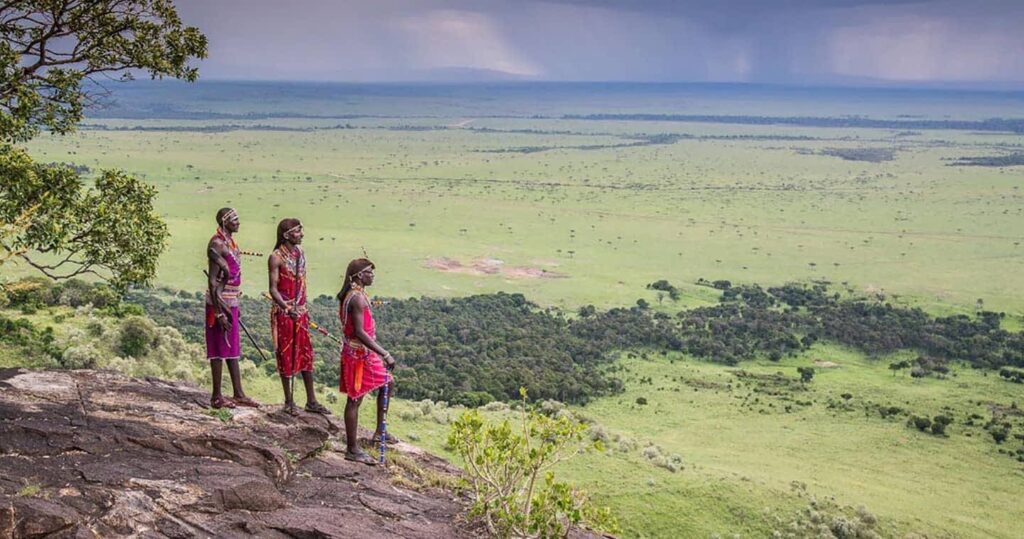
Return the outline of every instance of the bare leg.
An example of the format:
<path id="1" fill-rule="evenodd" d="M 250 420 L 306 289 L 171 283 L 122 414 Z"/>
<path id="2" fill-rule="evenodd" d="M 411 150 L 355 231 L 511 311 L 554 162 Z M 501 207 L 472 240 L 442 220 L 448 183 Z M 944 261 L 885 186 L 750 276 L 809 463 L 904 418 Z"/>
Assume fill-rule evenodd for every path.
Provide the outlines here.
<path id="1" fill-rule="evenodd" d="M 291 378 L 282 375 L 281 377 L 282 387 L 284 392 L 285 404 L 286 405 L 294 404 L 292 398 L 292 394 L 290 390 Z"/>
<path id="2" fill-rule="evenodd" d="M 317 403 L 312 372 L 308 371 L 301 372 L 307 399 L 307 406 Z"/>
<path id="3" fill-rule="evenodd" d="M 350 453 L 355 453 L 359 452 L 357 441 L 357 434 L 359 407 L 363 397 L 356 399 L 348 398 L 346 403 L 344 417 L 346 432 L 347 451 Z"/>
<path id="4" fill-rule="evenodd" d="M 210 362 L 213 386 L 212 395 L 212 400 L 216 400 L 222 396 L 222 381 L 223 361 L 220 359 L 211 359 Z"/>
<path id="5" fill-rule="evenodd" d="M 231 380 L 233 392 L 233 396 L 237 398 L 245 396 L 242 388 L 239 365 L 239 359 L 235 358 L 225 360 L 228 366 L 229 373 Z"/>

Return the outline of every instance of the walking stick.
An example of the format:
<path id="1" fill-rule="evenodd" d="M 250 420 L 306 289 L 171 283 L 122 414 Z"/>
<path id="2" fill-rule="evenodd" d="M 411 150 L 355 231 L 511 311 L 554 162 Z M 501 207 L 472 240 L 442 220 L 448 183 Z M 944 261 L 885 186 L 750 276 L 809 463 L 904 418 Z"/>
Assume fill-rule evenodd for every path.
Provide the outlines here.
<path id="1" fill-rule="evenodd" d="M 383 411 L 381 426 L 380 446 L 379 457 L 379 465 L 384 466 L 385 464 L 385 459 L 387 436 L 387 416 L 389 401 L 389 396 L 390 374 L 389 379 L 382 387 Z"/>
<path id="2" fill-rule="evenodd" d="M 293 321 L 293 337 L 291 342 L 292 350 L 292 354 L 291 369 L 294 370 L 296 368 L 297 356 L 297 337 L 299 321 L 297 316 Z M 289 377 L 289 401 L 291 406 L 295 407 L 294 398 L 294 372 Z"/>
<path id="3" fill-rule="evenodd" d="M 305 297 L 305 274 L 303 269 L 300 276 L 299 268 L 305 268 L 305 262 L 304 255 L 299 250 L 299 259 L 296 263 L 295 273 L 294 277 L 298 285 L 293 299 L 296 316 L 293 320 L 292 357 L 291 367 L 293 370 L 297 369 L 297 339 L 300 315 L 302 314 L 298 313 L 298 300 Z M 294 393 L 295 371 L 290 378 L 289 389 L 289 399 L 293 407 L 295 406 L 294 399 Z M 307 388 L 307 403 L 311 397 Z"/>
<path id="4" fill-rule="evenodd" d="M 257 350 L 264 362 L 268 361 L 267 357 L 264 353 L 251 334 L 246 326 L 242 321 L 240 315 L 238 322 L 239 322 L 240 326 L 244 331 L 250 341 Z"/>
<path id="5" fill-rule="evenodd" d="M 267 357 L 250 332 L 247 327 L 242 321 L 239 315 L 238 320 L 240 326 L 243 330 L 247 337 L 256 349 L 264 362 L 268 361 Z M 206 275 L 209 279 L 209 274 L 207 270 L 203 270 L 204 275 Z"/>
<path id="6" fill-rule="evenodd" d="M 343 342 L 311 319 L 307 317 L 307 322 L 310 328 L 316 331 L 326 337 L 330 339 L 340 346 L 342 346 Z M 272 302 L 273 300 L 269 293 L 265 292 L 262 295 L 264 298 Z"/>

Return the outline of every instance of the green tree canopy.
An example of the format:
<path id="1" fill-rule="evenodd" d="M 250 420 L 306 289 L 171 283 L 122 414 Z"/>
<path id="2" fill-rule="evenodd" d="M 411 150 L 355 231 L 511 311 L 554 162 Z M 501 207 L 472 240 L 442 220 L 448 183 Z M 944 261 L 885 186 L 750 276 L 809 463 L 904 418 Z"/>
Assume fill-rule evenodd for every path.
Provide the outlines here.
<path id="1" fill-rule="evenodd" d="M 187 63 L 193 58 L 205 58 L 207 49 L 206 39 L 196 28 L 183 26 L 171 0 L 0 0 L 0 142 L 23 142 L 29 140 L 43 127 L 62 134 L 71 131 L 82 118 L 84 108 L 103 96 L 103 81 L 115 78 L 131 78 L 133 71 L 147 72 L 153 79 L 168 76 L 193 81 L 198 77 L 198 71 Z"/>
<path id="2" fill-rule="evenodd" d="M 10 238 L 3 238 L 3 251 L 17 254 L 35 269 L 56 280 L 89 274 L 108 280 L 117 287 L 146 282 L 155 274 L 157 258 L 164 248 L 167 235 L 166 226 L 152 208 L 155 189 L 119 171 L 105 171 L 96 179 L 93 187 L 86 188 L 81 178 L 69 167 L 42 165 L 34 162 L 22 149 L 13 148 L 0 153 L 0 222 L 15 222 L 22 217 L 24 208 L 35 207 L 27 225 Z"/>
<path id="3" fill-rule="evenodd" d="M 184 26 L 170 0 L 0 0 L 0 231 L 0 261 L 16 256 L 55 280 L 91 273 L 119 287 L 149 282 L 155 273 L 156 262 L 165 245 L 167 228 L 152 207 L 155 189 L 120 171 L 101 171 L 90 188 L 71 167 L 36 164 L 24 150 L 10 146 L 30 139 L 44 129 L 60 135 L 73 131 L 88 106 L 103 100 L 106 81 L 130 79 L 135 72 L 147 72 L 151 78 L 172 77 L 194 82 L 199 73 L 188 61 L 206 56 L 207 40 L 196 28 Z"/>

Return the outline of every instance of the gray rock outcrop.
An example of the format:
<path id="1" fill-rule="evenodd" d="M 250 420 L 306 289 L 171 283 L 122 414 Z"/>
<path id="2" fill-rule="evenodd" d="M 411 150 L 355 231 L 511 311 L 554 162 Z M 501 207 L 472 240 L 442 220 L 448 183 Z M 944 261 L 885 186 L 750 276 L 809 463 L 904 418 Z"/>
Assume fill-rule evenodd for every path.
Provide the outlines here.
<path id="1" fill-rule="evenodd" d="M 396 463 L 386 469 L 347 462 L 333 448 L 336 436 L 342 428 L 339 419 L 308 414 L 295 418 L 283 414 L 278 406 L 236 410 L 232 418 L 219 418 L 207 413 L 208 394 L 193 386 L 154 379 L 138 380 L 103 371 L 37 371 L 0 369 L 0 538 L 15 537 L 335 537 L 467 537 L 475 535 L 462 519 L 463 501 L 447 490 L 429 486 L 459 473 L 442 460 L 408 446 L 397 448 Z"/>

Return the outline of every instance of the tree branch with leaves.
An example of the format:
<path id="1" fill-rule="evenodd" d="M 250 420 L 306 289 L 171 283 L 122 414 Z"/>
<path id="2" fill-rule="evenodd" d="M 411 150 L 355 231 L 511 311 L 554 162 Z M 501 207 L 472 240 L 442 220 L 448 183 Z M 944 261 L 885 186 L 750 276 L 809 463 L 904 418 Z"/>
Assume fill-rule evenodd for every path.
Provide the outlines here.
<path id="1" fill-rule="evenodd" d="M 207 41 L 197 28 L 184 26 L 171 0 L 0 0 L 0 226 L 4 227 L 3 250 L 16 255 L 41 273 L 56 280 L 91 274 L 120 288 L 150 282 L 156 271 L 156 261 L 166 244 L 167 228 L 153 208 L 155 189 L 121 171 L 102 171 L 89 187 L 69 166 L 36 164 L 24 150 L 11 145 L 28 141 L 45 129 L 58 135 L 72 132 L 87 108 L 103 103 L 110 81 L 131 79 L 139 71 L 155 79 L 167 76 L 194 82 L 199 74 L 189 61 L 207 56 Z M 36 208 L 26 218 L 25 208 Z"/>
<path id="2" fill-rule="evenodd" d="M 206 58 L 207 40 L 197 28 L 184 26 L 171 0 L 13 0 L 0 4 L 0 141 L 25 142 L 44 128 L 62 134 L 70 132 L 81 119 L 86 106 L 97 104 L 106 93 L 106 85 L 110 80 L 130 79 L 136 71 L 146 72 L 151 78 L 171 77 L 194 82 L 198 76 L 198 69 L 188 63 L 192 58 Z"/>
<path id="3" fill-rule="evenodd" d="M 154 188 L 120 171 L 104 171 L 89 188 L 70 167 L 62 165 L 42 165 L 34 162 L 22 149 L 11 149 L 0 154 L 0 223 L 23 222 L 10 237 L 4 237 L 3 250 L 15 254 L 33 268 L 53 279 L 67 279 L 84 275 L 91 275 L 109 281 L 117 288 L 148 282 L 155 273 L 157 258 L 166 245 L 167 227 L 153 209 Z M 26 221 L 23 208 L 35 208 Z"/>

